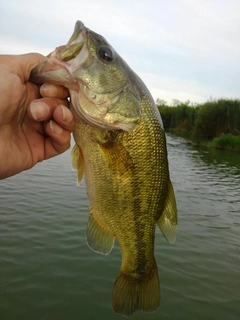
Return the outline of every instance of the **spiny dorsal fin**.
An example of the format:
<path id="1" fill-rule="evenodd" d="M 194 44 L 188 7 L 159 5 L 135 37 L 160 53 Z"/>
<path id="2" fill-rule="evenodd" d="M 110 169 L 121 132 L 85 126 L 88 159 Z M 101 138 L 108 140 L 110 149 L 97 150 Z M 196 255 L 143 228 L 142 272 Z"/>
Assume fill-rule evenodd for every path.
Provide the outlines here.
<path id="1" fill-rule="evenodd" d="M 161 231 L 166 239 L 169 243 L 173 243 L 174 242 L 176 237 L 177 221 L 177 209 L 175 197 L 174 192 L 171 181 L 169 179 L 168 188 L 168 193 L 165 202 L 163 211 L 157 223 Z"/>

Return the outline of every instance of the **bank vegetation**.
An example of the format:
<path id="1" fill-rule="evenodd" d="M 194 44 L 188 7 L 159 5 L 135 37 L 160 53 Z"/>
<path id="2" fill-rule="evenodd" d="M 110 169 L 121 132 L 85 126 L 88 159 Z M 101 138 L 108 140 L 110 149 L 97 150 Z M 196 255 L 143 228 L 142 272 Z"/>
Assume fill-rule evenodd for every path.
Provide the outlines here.
<path id="1" fill-rule="evenodd" d="M 157 105 L 161 114 L 165 130 L 178 132 L 181 134 L 186 134 L 191 135 L 192 138 L 197 140 L 201 139 L 202 140 L 201 144 L 210 147 L 240 152 L 240 100 L 228 100 L 222 99 L 209 101 L 200 105 L 190 105 L 189 100 L 185 103 L 176 103 L 176 100 L 174 106 L 168 106 L 160 100 L 157 100 Z"/>

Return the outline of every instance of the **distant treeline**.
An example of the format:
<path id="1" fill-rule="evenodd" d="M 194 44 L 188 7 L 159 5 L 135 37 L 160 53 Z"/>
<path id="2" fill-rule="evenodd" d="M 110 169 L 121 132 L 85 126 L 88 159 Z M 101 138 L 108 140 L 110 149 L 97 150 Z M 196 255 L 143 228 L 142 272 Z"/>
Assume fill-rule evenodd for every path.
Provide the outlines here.
<path id="1" fill-rule="evenodd" d="M 229 100 L 222 99 L 218 100 L 210 101 L 194 107 L 182 102 L 178 106 L 157 105 L 161 114 L 165 130 L 171 130 L 178 131 L 185 134 L 189 134 L 196 137 L 206 139 L 213 139 L 221 136 L 221 140 L 226 140 L 226 134 L 228 138 L 233 140 L 240 144 L 240 100 Z"/>

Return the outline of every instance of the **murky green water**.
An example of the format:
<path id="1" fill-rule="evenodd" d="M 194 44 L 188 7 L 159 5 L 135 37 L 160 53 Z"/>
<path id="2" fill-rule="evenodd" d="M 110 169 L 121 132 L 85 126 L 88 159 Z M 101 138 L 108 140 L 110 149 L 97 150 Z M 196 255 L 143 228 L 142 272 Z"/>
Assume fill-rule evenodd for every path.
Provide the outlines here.
<path id="1" fill-rule="evenodd" d="M 69 152 L 57 158 L 38 165 L 34 169 L 0 182 L 0 320 L 7 320 L 33 320 L 121 319 L 122 317 L 113 313 L 111 306 L 111 297 L 113 286 L 120 264 L 120 253 L 117 245 L 109 256 L 98 255 L 89 249 L 85 242 L 85 230 L 88 214 L 88 202 L 84 185 L 75 187 L 75 173 L 69 169 Z M 176 244 L 168 245 L 158 229 L 156 233 L 156 258 L 158 264 L 162 296 L 160 308 L 153 314 L 137 312 L 131 319 L 195 319 L 240 319 L 240 155 L 195 149 L 185 144 L 183 139 L 168 135 L 168 148 L 172 181 L 175 189 L 179 212 L 179 225 Z"/>

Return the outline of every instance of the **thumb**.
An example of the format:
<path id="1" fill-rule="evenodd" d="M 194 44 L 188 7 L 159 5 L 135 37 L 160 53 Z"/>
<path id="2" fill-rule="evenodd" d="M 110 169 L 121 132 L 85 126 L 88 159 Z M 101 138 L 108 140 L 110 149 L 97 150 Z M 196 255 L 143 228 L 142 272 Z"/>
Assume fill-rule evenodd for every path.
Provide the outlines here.
<path id="1" fill-rule="evenodd" d="M 24 82 L 28 81 L 30 77 L 31 70 L 39 63 L 47 60 L 47 57 L 44 56 L 38 53 L 30 53 L 26 54 L 18 55 L 17 58 L 19 65 L 20 69 L 18 70 L 20 71 L 19 76 L 22 80 Z"/>
<path id="2" fill-rule="evenodd" d="M 14 55 L 1 55 L 1 63 L 12 73 L 16 74 L 20 78 L 22 83 L 29 81 L 31 70 L 39 63 L 47 60 L 47 57 L 44 56 L 38 53 L 26 53 L 28 54 Z"/>

